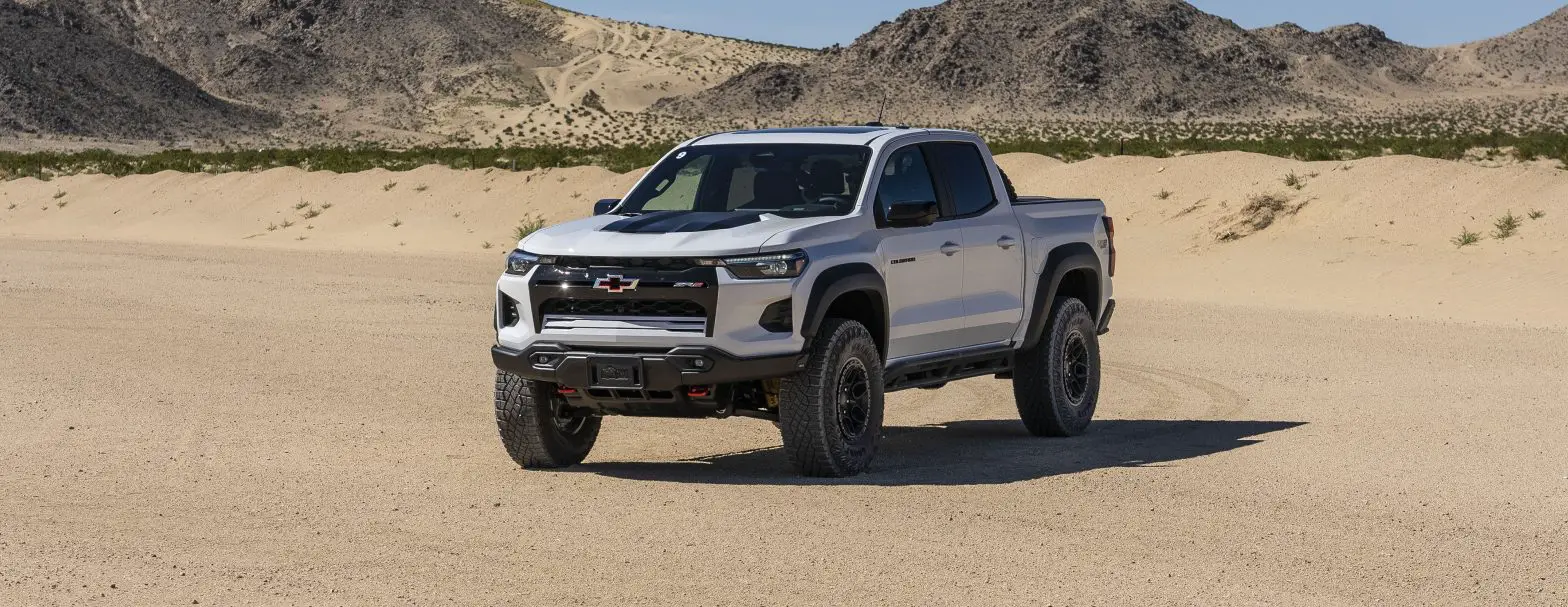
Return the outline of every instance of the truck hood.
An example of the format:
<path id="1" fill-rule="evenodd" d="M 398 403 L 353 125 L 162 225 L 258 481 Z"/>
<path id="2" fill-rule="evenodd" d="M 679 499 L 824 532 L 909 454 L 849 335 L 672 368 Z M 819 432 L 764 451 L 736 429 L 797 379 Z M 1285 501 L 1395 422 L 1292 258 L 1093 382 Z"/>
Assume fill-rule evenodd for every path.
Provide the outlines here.
<path id="1" fill-rule="evenodd" d="M 755 253 L 772 237 L 787 230 L 817 224 L 831 217 L 792 218 L 763 213 L 656 212 L 632 217 L 605 215 L 578 220 L 540 230 L 521 241 L 518 247 L 535 254 L 616 257 L 718 256 Z"/>

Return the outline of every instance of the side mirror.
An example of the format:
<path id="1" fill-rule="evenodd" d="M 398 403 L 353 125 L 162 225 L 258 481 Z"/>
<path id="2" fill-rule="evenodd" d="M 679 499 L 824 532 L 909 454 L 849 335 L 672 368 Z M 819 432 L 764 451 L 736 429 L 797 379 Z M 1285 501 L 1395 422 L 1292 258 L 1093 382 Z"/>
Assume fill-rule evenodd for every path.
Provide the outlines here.
<path id="1" fill-rule="evenodd" d="M 606 214 L 613 210 L 622 201 L 619 199 L 603 199 L 596 202 L 594 205 L 593 215 L 597 216 Z"/>
<path id="2" fill-rule="evenodd" d="M 886 213 L 886 222 L 889 227 L 900 228 L 929 226 L 936 222 L 939 216 L 939 208 L 936 202 L 928 201 L 924 202 L 900 202 L 891 204 Z"/>

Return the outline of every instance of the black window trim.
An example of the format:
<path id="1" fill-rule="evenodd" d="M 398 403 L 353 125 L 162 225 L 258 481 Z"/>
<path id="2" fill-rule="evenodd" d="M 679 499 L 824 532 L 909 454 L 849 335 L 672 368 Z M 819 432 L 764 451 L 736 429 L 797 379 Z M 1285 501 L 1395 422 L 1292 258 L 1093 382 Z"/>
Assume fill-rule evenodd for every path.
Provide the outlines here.
<path id="1" fill-rule="evenodd" d="M 938 223 L 947 220 L 949 215 L 954 210 L 945 186 L 938 177 L 930 155 L 926 147 L 927 141 L 919 141 L 895 147 L 886 153 L 884 162 L 876 167 L 877 183 L 871 199 L 875 224 L 878 229 L 894 229 L 887 224 L 886 215 L 880 195 L 887 165 L 899 152 L 912 147 L 918 148 L 926 165 L 927 171 L 939 209 Z"/>
<path id="2" fill-rule="evenodd" d="M 985 161 L 985 156 L 974 142 L 961 140 L 934 140 L 921 142 L 922 152 L 927 158 L 928 168 L 933 168 L 932 177 L 935 182 L 939 197 L 946 199 L 941 201 L 942 213 L 937 222 L 967 219 L 983 216 L 996 208 L 999 204 L 990 168 Z M 931 153 L 927 150 L 939 144 L 958 144 L 968 146 L 980 160 L 991 195 L 991 200 L 983 207 L 971 213 L 960 215 L 956 213 L 956 198 L 951 185 L 945 177 L 945 167 L 941 166 L 943 161 L 939 155 Z M 935 163 L 937 167 L 930 167 Z"/>

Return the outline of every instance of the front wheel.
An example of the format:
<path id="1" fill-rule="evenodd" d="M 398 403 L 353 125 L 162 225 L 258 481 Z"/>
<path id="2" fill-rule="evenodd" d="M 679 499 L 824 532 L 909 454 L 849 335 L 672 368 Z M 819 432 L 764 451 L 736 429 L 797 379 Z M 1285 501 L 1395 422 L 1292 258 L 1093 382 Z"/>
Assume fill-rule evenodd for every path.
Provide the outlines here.
<path id="1" fill-rule="evenodd" d="M 1084 303 L 1076 298 L 1062 297 L 1054 301 L 1046 335 L 1033 347 L 1019 352 L 1016 358 L 1013 383 L 1016 404 L 1022 420 L 1029 431 L 1036 436 L 1066 437 L 1079 435 L 1086 431 L 1092 420 L 1097 403 L 1100 381 L 1100 361 L 1095 320 Z"/>
<path id="2" fill-rule="evenodd" d="M 526 380 L 516 374 L 497 370 L 495 390 L 496 419 L 503 444 L 514 461 L 526 469 L 547 469 L 571 466 L 583 462 L 595 443 L 602 423 L 601 418 L 568 410 L 565 399 L 554 393 L 550 384 Z"/>
<path id="3" fill-rule="evenodd" d="M 791 464 L 800 474 L 817 477 L 846 477 L 862 473 L 874 457 L 883 422 L 884 376 L 880 354 L 868 330 L 858 322 L 840 319 L 828 319 L 821 328 L 810 351 L 806 369 L 781 383 L 779 415 L 784 450 Z"/>

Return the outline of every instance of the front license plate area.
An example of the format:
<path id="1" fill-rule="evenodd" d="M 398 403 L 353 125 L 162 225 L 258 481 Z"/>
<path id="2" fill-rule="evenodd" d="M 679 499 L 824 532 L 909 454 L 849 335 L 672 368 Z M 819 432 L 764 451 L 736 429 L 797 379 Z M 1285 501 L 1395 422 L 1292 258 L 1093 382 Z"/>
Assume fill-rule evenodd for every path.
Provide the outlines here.
<path id="1" fill-rule="evenodd" d="M 604 357 L 590 358 L 591 388 L 628 389 L 639 389 L 643 387 L 643 367 L 641 359 L 620 357 L 616 358 Z"/>

